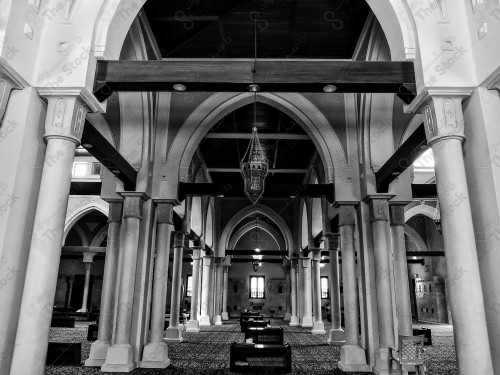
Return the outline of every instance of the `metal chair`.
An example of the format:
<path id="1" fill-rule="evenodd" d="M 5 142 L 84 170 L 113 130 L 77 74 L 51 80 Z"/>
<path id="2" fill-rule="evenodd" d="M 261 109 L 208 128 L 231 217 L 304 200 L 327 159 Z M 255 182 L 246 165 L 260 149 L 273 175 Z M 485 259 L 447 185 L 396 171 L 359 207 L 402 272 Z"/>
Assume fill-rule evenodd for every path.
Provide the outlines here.
<path id="1" fill-rule="evenodd" d="M 415 366 L 416 375 L 425 375 L 426 371 L 424 363 L 424 355 L 425 351 L 424 344 L 424 336 L 407 336 L 399 335 L 399 350 L 389 347 L 390 353 L 390 372 L 392 375 L 392 362 L 394 361 L 398 364 L 399 370 L 399 374 L 403 375 L 403 366 Z"/>

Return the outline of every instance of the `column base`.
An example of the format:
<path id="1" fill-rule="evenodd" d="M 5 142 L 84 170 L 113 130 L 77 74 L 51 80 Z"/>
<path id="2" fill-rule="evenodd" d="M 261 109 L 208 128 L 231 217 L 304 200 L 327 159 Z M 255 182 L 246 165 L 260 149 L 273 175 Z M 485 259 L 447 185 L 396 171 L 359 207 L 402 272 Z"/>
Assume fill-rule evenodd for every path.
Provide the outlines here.
<path id="1" fill-rule="evenodd" d="M 222 315 L 221 316 L 223 321 L 227 321 L 229 320 L 229 316 L 227 312 L 222 312 Z"/>
<path id="2" fill-rule="evenodd" d="M 345 344 L 345 334 L 344 330 L 340 329 L 330 329 L 329 333 L 329 337 L 327 341 L 329 345 L 337 346 L 341 346 Z"/>
<path id="3" fill-rule="evenodd" d="M 134 370 L 138 365 L 133 361 L 133 350 L 130 344 L 116 344 L 109 347 L 107 353 L 106 360 L 105 364 L 101 366 L 101 372 L 130 372 Z"/>
<path id="4" fill-rule="evenodd" d="M 157 343 L 150 343 L 145 346 L 143 351 L 142 360 L 139 364 L 139 367 L 144 368 L 152 368 L 163 369 L 169 366 L 171 362 L 168 357 L 168 353 L 167 344 L 163 342 Z"/>
<path id="5" fill-rule="evenodd" d="M 315 322 L 313 323 L 312 334 L 326 334 L 325 328 L 324 327 L 324 323 L 322 322 Z"/>
<path id="6" fill-rule="evenodd" d="M 200 316 L 199 323 L 200 326 L 209 326 L 211 325 L 211 321 L 209 316 Z"/>
<path id="7" fill-rule="evenodd" d="M 292 326 L 300 326 L 299 318 L 296 316 L 291 316 L 290 322 L 289 325 Z"/>
<path id="8" fill-rule="evenodd" d="M 215 315 L 213 318 L 214 325 L 222 325 L 222 319 L 220 315 Z"/>
<path id="9" fill-rule="evenodd" d="M 89 358 L 85 361 L 84 366 L 89 367 L 100 367 L 105 364 L 106 360 L 107 352 L 111 343 L 98 340 L 91 344 Z"/>
<path id="10" fill-rule="evenodd" d="M 389 375 L 390 373 L 389 354 L 389 349 L 387 348 L 381 348 L 383 349 L 378 349 L 375 354 L 375 363 L 373 367 L 373 370 L 374 374 L 379 375 Z"/>
<path id="11" fill-rule="evenodd" d="M 366 354 L 364 350 L 360 347 L 356 345 L 343 345 L 341 349 L 341 359 L 338 363 L 339 369 L 345 372 L 371 372 L 370 366 L 366 362 Z"/>
<path id="12" fill-rule="evenodd" d="M 291 319 L 291 313 L 287 313 L 289 312 L 285 313 L 284 320 L 285 321 L 290 321 Z"/>
<path id="13" fill-rule="evenodd" d="M 182 331 L 180 327 L 168 327 L 165 334 L 165 338 L 164 340 L 168 342 L 172 342 L 179 343 L 183 341 L 182 335 Z"/>
<path id="14" fill-rule="evenodd" d="M 312 317 L 303 317 L 302 320 L 301 326 L 307 328 L 312 328 L 314 324 L 313 325 L 313 321 Z"/>
<path id="15" fill-rule="evenodd" d="M 200 323 L 196 320 L 189 320 L 187 323 L 186 333 L 187 332 L 193 332 L 195 333 L 200 331 L 199 324 Z"/>

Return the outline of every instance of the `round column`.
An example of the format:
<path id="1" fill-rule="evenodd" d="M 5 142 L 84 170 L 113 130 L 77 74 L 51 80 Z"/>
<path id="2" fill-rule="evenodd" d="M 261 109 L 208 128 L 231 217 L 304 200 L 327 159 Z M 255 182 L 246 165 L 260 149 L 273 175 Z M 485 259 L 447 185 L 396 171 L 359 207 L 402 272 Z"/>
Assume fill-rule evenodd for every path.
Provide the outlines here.
<path id="1" fill-rule="evenodd" d="M 58 96 L 48 98 L 48 104 L 44 138 L 47 144 L 43 169 L 35 216 L 28 261 L 10 374 L 15 375 L 42 375 L 44 372 L 57 279 L 60 260 L 65 220 L 72 173 L 72 168 L 76 147 L 79 143 L 87 110 L 77 96 Z"/>
<path id="2" fill-rule="evenodd" d="M 145 197 L 145 193 L 135 192 L 124 192 L 120 194 L 124 197 L 123 222 L 125 230 L 120 257 L 120 264 L 121 268 L 119 284 L 119 292 L 117 300 L 116 317 L 116 327 L 113 345 L 108 349 L 105 363 L 100 369 L 105 372 L 129 372 L 136 368 L 137 364 L 134 359 L 133 349 L 130 343 L 132 315 L 132 309 L 134 298 L 137 257 L 142 207 Z"/>
<path id="3" fill-rule="evenodd" d="M 342 259 L 342 270 L 344 309 L 345 331 L 345 344 L 341 349 L 341 359 L 339 363 L 339 368 L 343 371 L 348 372 L 365 371 L 370 368 L 366 363 L 366 356 L 365 351 L 359 346 L 359 319 L 358 290 L 356 276 L 356 266 L 354 240 L 355 220 L 355 205 L 351 204 L 349 205 L 339 205 L 339 225 Z"/>
<path id="4" fill-rule="evenodd" d="M 175 232 L 174 241 L 174 252 L 173 267 L 172 284 L 169 327 L 167 328 L 165 340 L 171 342 L 182 342 L 182 329 L 179 324 L 181 292 L 182 274 L 182 262 L 185 236 L 183 232 Z"/>
<path id="5" fill-rule="evenodd" d="M 210 285 L 210 277 L 211 269 L 210 265 L 213 260 L 213 258 L 209 256 L 204 256 L 203 259 L 202 291 L 201 311 L 200 322 L 200 326 L 207 326 L 211 325 L 211 320 L 209 314 L 209 299 L 211 294 Z"/>
<path id="6" fill-rule="evenodd" d="M 297 279 L 298 259 L 291 259 L 290 278 L 290 296 L 291 312 L 291 316 L 289 326 L 300 326 L 298 315 L 297 286 Z"/>
<path id="7" fill-rule="evenodd" d="M 222 320 L 225 321 L 229 320 L 229 318 L 227 309 L 228 301 L 228 275 L 229 267 L 230 266 L 227 265 L 223 266 L 223 276 L 224 274 L 223 281 L 223 291 L 222 312 Z"/>
<path id="8" fill-rule="evenodd" d="M 114 319 L 114 314 L 116 277 L 118 266 L 119 237 L 121 224 L 122 210 L 123 205 L 120 200 L 115 202 L 109 202 L 108 235 L 104 267 L 103 282 L 101 293 L 101 299 L 99 321 L 98 335 L 97 339 L 91 346 L 89 357 L 85 362 L 85 366 L 98 367 L 102 366 L 105 362 L 107 351 L 111 344 Z"/>
<path id="9" fill-rule="evenodd" d="M 328 239 L 329 250 L 330 272 L 330 310 L 332 325 L 332 327 L 329 332 L 329 339 L 327 340 L 330 345 L 341 345 L 345 344 L 345 333 L 341 326 L 341 316 L 340 293 L 338 251 L 335 247 L 333 236 L 332 234 Z"/>
<path id="10" fill-rule="evenodd" d="M 214 312 L 214 316 L 213 320 L 215 325 L 222 325 L 221 308 L 222 303 L 223 283 L 223 266 L 222 264 L 223 258 L 217 258 L 215 265 L 215 281 Z"/>
<path id="11" fill-rule="evenodd" d="M 74 280 L 74 275 L 67 277 L 67 289 L 65 306 L 66 308 L 70 308 L 72 296 L 72 291 Z"/>
<path id="12" fill-rule="evenodd" d="M 291 309 L 290 296 L 291 298 L 290 291 L 290 278 L 291 268 L 288 264 L 287 266 L 283 266 L 283 267 L 285 274 L 285 293 L 286 297 L 285 300 L 286 306 L 284 320 L 289 322 L 291 318 Z"/>
<path id="13" fill-rule="evenodd" d="M 398 331 L 400 335 L 413 336 L 409 280 L 408 277 L 408 270 L 406 252 L 406 245 L 404 231 L 405 220 L 404 219 L 404 209 L 407 202 L 401 203 L 390 203 L 390 221 L 393 251 L 394 271 L 394 275 L 396 298 L 398 325 Z"/>
<path id="14" fill-rule="evenodd" d="M 313 296 L 314 307 L 313 312 L 314 312 L 312 334 L 326 334 L 322 320 L 321 288 L 320 262 L 321 258 L 321 249 L 311 249 L 313 256 L 312 260 L 313 270 L 314 295 Z"/>
<path id="15" fill-rule="evenodd" d="M 199 287 L 200 275 L 201 247 L 193 247 L 192 266 L 192 283 L 191 304 L 190 319 L 188 322 L 186 332 L 199 332 L 199 323 L 198 319 L 199 305 Z"/>
<path id="16" fill-rule="evenodd" d="M 312 305 L 312 294 L 311 271 L 311 258 L 301 258 L 301 264 L 303 271 L 304 292 L 303 296 L 304 300 L 304 309 L 301 327 L 313 328 Z"/>
<path id="17" fill-rule="evenodd" d="M 171 233 L 173 225 L 173 205 L 169 202 L 158 202 L 156 208 L 157 215 L 156 224 L 156 254 L 154 266 L 153 293 L 152 297 L 151 318 L 151 335 L 150 341 L 144 348 L 140 367 L 145 368 L 165 368 L 169 366 L 170 362 L 167 345 L 164 341 L 165 311 L 167 291 Z"/>
<path id="18" fill-rule="evenodd" d="M 93 260 L 95 253 L 84 253 L 83 260 L 83 261 L 85 268 L 85 275 L 84 288 L 82 300 L 82 307 L 77 312 L 83 313 L 87 313 L 88 311 L 87 306 L 88 302 L 88 298 L 90 283 L 91 270 L 92 266 Z"/>

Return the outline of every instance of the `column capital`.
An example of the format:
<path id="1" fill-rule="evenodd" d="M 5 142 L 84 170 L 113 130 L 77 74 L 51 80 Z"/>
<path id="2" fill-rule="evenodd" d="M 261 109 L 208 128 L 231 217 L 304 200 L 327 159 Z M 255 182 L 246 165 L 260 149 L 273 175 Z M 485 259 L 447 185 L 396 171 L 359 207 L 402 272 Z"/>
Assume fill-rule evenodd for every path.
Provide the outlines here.
<path id="1" fill-rule="evenodd" d="M 291 268 L 298 268 L 298 264 L 299 260 L 298 258 L 292 258 L 290 259 L 291 263 Z"/>
<path id="2" fill-rule="evenodd" d="M 463 142 L 465 140 L 464 131 L 464 123 L 462 105 L 462 101 L 471 95 L 473 88 L 427 88 L 421 92 L 407 108 L 406 112 L 419 112 L 423 114 L 427 141 L 429 146 L 439 141 L 447 139 L 457 139 Z"/>
<path id="3" fill-rule="evenodd" d="M 198 249 L 194 247 L 192 249 L 192 259 L 195 260 L 200 260 L 201 258 L 201 249 Z"/>
<path id="4" fill-rule="evenodd" d="M 337 233 L 329 232 L 324 235 L 325 239 L 325 244 L 327 244 L 326 249 L 327 250 L 331 250 L 336 251 L 338 250 L 338 246 L 337 247 L 336 244 L 337 241 L 337 246 L 338 244 L 338 240 L 339 234 Z"/>
<path id="5" fill-rule="evenodd" d="M 223 267 L 223 271 L 224 273 L 228 273 L 229 271 L 229 269 L 230 265 L 224 265 Z"/>
<path id="6" fill-rule="evenodd" d="M 174 234 L 174 243 L 173 247 L 176 248 L 182 248 L 183 250 L 185 243 L 185 233 L 182 231 L 175 231 Z"/>
<path id="7" fill-rule="evenodd" d="M 122 218 L 123 206 L 123 200 L 116 200 L 114 201 L 109 201 L 109 203 L 108 223 L 117 223 L 121 222 Z"/>
<path id="8" fill-rule="evenodd" d="M 125 219 L 129 218 L 133 218 L 142 219 L 142 205 L 145 199 L 147 199 L 147 194 L 140 192 L 121 192 L 120 194 L 124 197 L 123 218 Z"/>
<path id="9" fill-rule="evenodd" d="M 96 254 L 97 253 L 84 252 L 83 255 L 83 262 L 86 263 L 93 263 L 94 257 Z"/>
<path id="10" fill-rule="evenodd" d="M 321 248 L 310 248 L 310 250 L 312 254 L 312 261 L 319 261 L 321 258 Z"/>
<path id="11" fill-rule="evenodd" d="M 384 194 L 382 195 L 370 195 L 366 196 L 363 200 L 365 202 L 369 205 L 370 209 L 370 222 L 377 221 L 389 221 L 389 212 L 388 208 L 389 204 L 388 202 L 394 195 Z"/>
<path id="12" fill-rule="evenodd" d="M 396 204 L 389 203 L 390 221 L 390 225 L 393 226 L 401 226 L 405 225 L 405 209 L 406 203 L 404 204 L 400 203 Z"/>
<path id="13" fill-rule="evenodd" d="M 310 267 L 311 263 L 311 258 L 307 258 L 301 257 L 300 260 L 300 264 L 302 268 L 306 268 Z"/>
<path id="14" fill-rule="evenodd" d="M 162 224 L 169 224 L 173 225 L 173 204 L 170 202 L 156 202 L 157 222 L 157 223 Z"/>
<path id="15" fill-rule="evenodd" d="M 356 205 L 352 204 L 336 204 L 336 206 L 339 210 L 339 226 L 348 225 L 355 225 L 356 207 Z"/>
<path id="16" fill-rule="evenodd" d="M 210 266 L 213 260 L 213 257 L 211 256 L 205 256 L 207 255 L 203 256 L 203 266 Z"/>

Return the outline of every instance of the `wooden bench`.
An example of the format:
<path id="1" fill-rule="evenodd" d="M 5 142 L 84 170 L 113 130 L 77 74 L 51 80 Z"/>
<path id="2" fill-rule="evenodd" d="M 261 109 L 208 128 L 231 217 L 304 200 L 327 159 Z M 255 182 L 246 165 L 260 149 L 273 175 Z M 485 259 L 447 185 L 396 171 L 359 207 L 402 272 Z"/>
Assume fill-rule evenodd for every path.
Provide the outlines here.
<path id="1" fill-rule="evenodd" d="M 97 339 L 98 333 L 98 329 L 99 325 L 97 324 L 90 324 L 88 327 L 87 341 L 96 341 Z"/>
<path id="2" fill-rule="evenodd" d="M 51 327 L 59 327 L 70 328 L 74 328 L 75 324 L 75 318 L 71 317 L 63 317 L 53 316 L 51 322 Z"/>
<path id="3" fill-rule="evenodd" d="M 252 338 L 254 344 L 270 344 L 283 345 L 284 337 L 283 328 L 279 327 L 248 327 L 245 333 L 245 341 L 250 338 Z"/>
<path id="4" fill-rule="evenodd" d="M 230 372 L 250 372 L 259 374 L 280 373 L 291 373 L 291 348 L 290 344 L 282 345 L 244 344 L 232 343 L 230 350 Z"/>
<path id="5" fill-rule="evenodd" d="M 268 321 L 242 321 L 240 324 L 241 329 L 241 333 L 245 333 L 247 330 L 247 329 L 251 327 L 264 328 L 271 324 L 269 319 Z"/>
<path id="6" fill-rule="evenodd" d="M 53 342 L 49 342 L 46 360 L 46 365 L 55 366 L 81 366 L 81 343 L 69 343 Z"/>
<path id="7" fill-rule="evenodd" d="M 262 317 L 262 316 L 259 312 L 255 311 L 250 311 L 248 312 L 241 312 L 240 317 L 240 322 L 244 320 L 248 320 L 250 318 Z"/>

